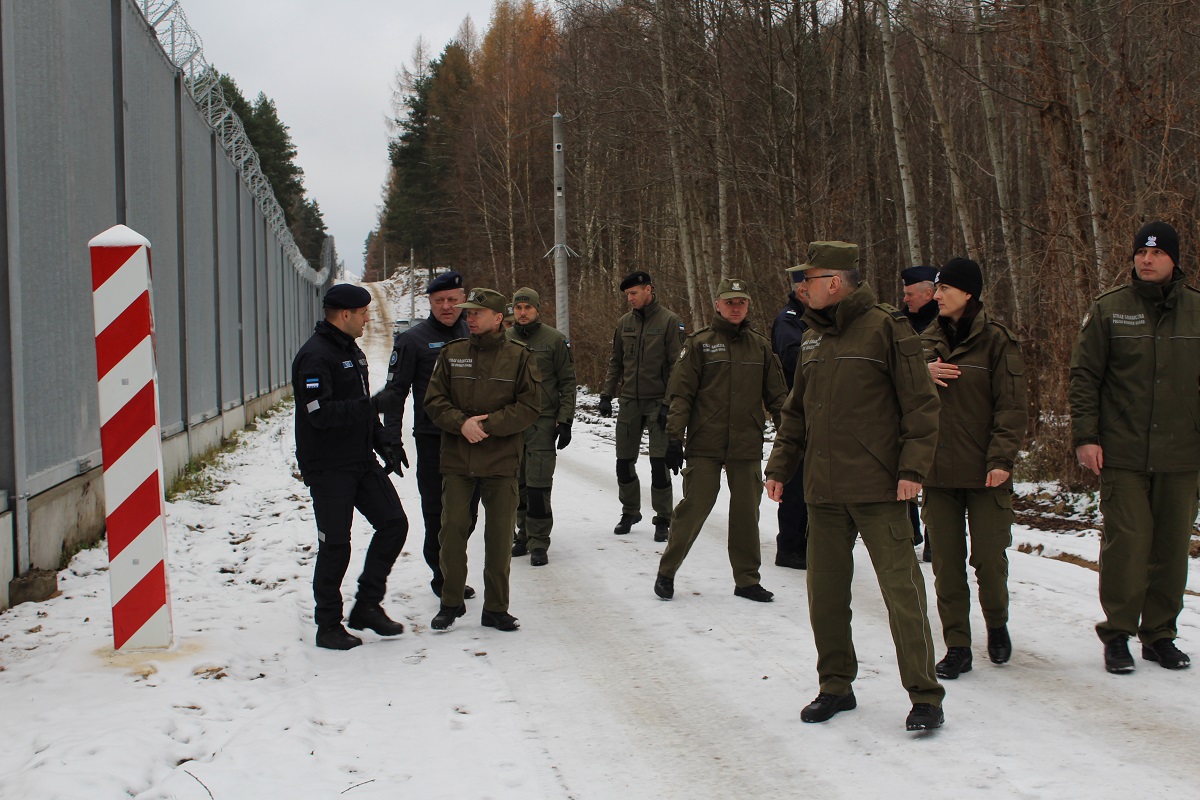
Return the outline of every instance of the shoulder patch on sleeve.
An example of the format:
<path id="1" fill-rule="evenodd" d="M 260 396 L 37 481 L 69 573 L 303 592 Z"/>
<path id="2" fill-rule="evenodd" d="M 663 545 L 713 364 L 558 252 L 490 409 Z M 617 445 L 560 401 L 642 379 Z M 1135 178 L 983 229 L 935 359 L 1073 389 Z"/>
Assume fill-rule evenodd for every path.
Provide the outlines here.
<path id="1" fill-rule="evenodd" d="M 394 349 L 391 354 L 389 362 L 389 366 L 393 366 L 397 363 L 398 359 L 398 352 Z"/>
<path id="2" fill-rule="evenodd" d="M 1080 327 L 1081 330 L 1087 328 L 1093 317 L 1092 311 L 1090 308 L 1085 314 L 1082 319 Z"/>
<path id="3" fill-rule="evenodd" d="M 688 345 L 685 343 L 681 348 L 678 358 L 678 360 L 683 360 L 688 352 Z"/>

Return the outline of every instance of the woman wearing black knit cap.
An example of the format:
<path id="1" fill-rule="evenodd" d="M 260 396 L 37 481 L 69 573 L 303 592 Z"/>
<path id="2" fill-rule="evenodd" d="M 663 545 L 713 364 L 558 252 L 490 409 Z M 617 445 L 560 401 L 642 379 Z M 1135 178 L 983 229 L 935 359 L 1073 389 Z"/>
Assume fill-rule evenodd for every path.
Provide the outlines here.
<path id="1" fill-rule="evenodd" d="M 933 471 L 925 480 L 923 517 L 931 542 L 937 599 L 947 654 L 936 666 L 937 677 L 951 680 L 972 669 L 970 618 L 971 602 L 966 565 L 974 567 L 980 604 L 988 632 L 988 655 L 995 664 L 1007 662 L 1012 652 L 1008 630 L 1007 548 L 1011 542 L 1013 464 L 1023 439 L 1027 419 L 1024 363 L 1015 335 L 988 317 L 982 305 L 983 278 L 978 263 L 962 257 L 949 260 L 937 274 L 935 295 L 940 317 L 921 334 L 931 376 L 938 386 L 941 403 L 938 444 Z M 969 521 L 969 562 L 967 525 Z"/>

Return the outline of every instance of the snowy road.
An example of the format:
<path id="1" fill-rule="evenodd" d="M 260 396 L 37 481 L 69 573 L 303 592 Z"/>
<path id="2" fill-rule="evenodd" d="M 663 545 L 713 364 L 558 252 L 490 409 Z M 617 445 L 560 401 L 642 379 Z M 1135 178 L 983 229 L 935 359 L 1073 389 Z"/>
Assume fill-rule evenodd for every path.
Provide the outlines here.
<path id="1" fill-rule="evenodd" d="M 763 501 L 763 583 L 777 598 L 766 606 L 736 598 L 724 546 L 726 498 L 722 497 L 676 582 L 676 600 L 663 603 L 651 591 L 660 552 L 647 520 L 623 538 L 610 533 L 618 515 L 610 426 L 582 410 L 572 445 L 561 453 L 554 492 L 556 527 L 548 567 L 512 564 L 512 609 L 523 629 L 511 635 L 478 626 L 479 599 L 447 633 L 427 628 L 437 606 L 420 553 L 420 506 L 412 476 L 395 480 L 414 526 L 385 604 L 410 630 L 390 641 L 366 632 L 364 646 L 342 654 L 313 647 L 311 580 L 314 532 L 307 492 L 293 474 L 291 419 L 286 413 L 264 420 L 217 472 L 213 495 L 170 505 L 171 581 L 177 644 L 171 653 L 113 654 L 103 549 L 81 553 L 61 577 L 62 596 L 41 604 L 24 604 L 0 616 L 0 696 L 7 746 L 0 749 L 0 798 L 700 798 L 944 798 L 957 797 L 1104 798 L 1157 793 L 1193 797 L 1200 672 L 1171 673 L 1139 659 L 1135 676 L 1108 676 L 1091 626 L 1099 613 L 1094 572 L 1014 550 L 1021 542 L 1046 542 L 1056 535 L 1017 528 L 1011 557 L 1013 661 L 995 668 L 977 641 L 975 670 L 948 685 L 945 728 L 920 736 L 902 729 L 909 704 L 900 686 L 884 609 L 865 550 L 857 549 L 855 636 L 860 659 L 859 708 L 820 726 L 799 723 L 799 709 L 816 695 L 815 655 L 808 626 L 804 573 L 773 567 L 773 505 Z M 363 339 L 378 390 L 390 346 L 390 320 L 380 320 Z M 1195 596 L 1189 596 L 1181 622 L 1180 645 L 1196 653 L 1200 623 Z M 344 590 L 349 598 L 370 530 L 356 519 L 356 557 Z M 471 584 L 481 588 L 482 540 L 471 541 Z M 1071 545 L 1095 556 L 1094 536 Z"/>

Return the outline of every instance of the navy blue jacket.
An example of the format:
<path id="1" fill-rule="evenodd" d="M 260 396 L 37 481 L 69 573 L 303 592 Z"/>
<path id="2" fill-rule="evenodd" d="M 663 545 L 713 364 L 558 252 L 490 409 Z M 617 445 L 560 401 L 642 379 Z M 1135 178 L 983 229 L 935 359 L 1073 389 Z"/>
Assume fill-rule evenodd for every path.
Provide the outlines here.
<path id="1" fill-rule="evenodd" d="M 292 364 L 292 385 L 296 403 L 296 454 L 301 473 L 306 478 L 314 472 L 348 467 L 375 461 L 372 444 L 381 423 L 371 407 L 367 360 L 354 339 L 325 320 L 316 323 L 313 335 L 299 350 Z"/>
<path id="2" fill-rule="evenodd" d="M 441 436 L 441 429 L 430 420 L 424 409 L 424 399 L 431 375 L 442 347 L 449 342 L 470 336 L 464 315 L 460 315 L 455 325 L 446 327 L 431 314 L 426 320 L 396 335 L 390 360 L 386 386 L 398 392 L 401 402 L 412 392 L 414 412 L 413 435 Z M 397 414 L 386 414 L 384 418 L 385 440 L 391 443 L 400 441 L 403 421 L 403 411 Z"/>
<path id="3" fill-rule="evenodd" d="M 780 359 L 789 391 L 792 387 L 804 332 L 808 329 L 808 325 L 803 321 L 804 307 L 801 302 L 797 300 L 793 291 L 789 295 L 788 303 L 777 316 L 772 326 L 771 335 L 772 349 Z"/>
<path id="4" fill-rule="evenodd" d="M 936 300 L 931 300 L 916 312 L 909 312 L 906 305 L 902 312 L 914 329 L 918 334 L 922 333 L 939 315 L 939 308 Z"/>

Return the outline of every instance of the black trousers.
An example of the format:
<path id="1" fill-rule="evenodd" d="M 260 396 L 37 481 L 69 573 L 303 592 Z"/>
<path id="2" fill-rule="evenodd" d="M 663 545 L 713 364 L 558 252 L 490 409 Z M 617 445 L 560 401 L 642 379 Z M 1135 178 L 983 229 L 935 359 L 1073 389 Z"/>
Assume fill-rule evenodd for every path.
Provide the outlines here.
<path id="1" fill-rule="evenodd" d="M 313 502 L 319 540 L 313 585 L 317 626 L 340 624 L 343 616 L 341 585 L 348 567 L 351 553 L 351 527 L 355 508 L 362 513 L 375 529 L 358 583 L 357 601 L 368 605 L 380 603 L 385 595 L 388 576 L 405 543 L 408 529 L 408 520 L 391 480 L 374 459 L 370 462 L 342 469 L 305 474 Z"/>
<path id="2" fill-rule="evenodd" d="M 417 452 L 417 469 L 416 474 L 418 490 L 420 494 L 424 529 L 423 557 L 432 572 L 431 585 L 435 593 L 440 594 L 444 579 L 440 564 L 440 537 L 442 509 L 442 476 L 440 470 L 440 434 L 415 434 Z M 480 495 L 477 487 L 471 499 L 471 523 L 470 532 L 474 530 L 478 515 Z"/>
<path id="3" fill-rule="evenodd" d="M 807 554 L 807 542 L 808 511 L 803 492 L 803 466 L 801 465 L 792 479 L 784 485 L 782 498 L 777 510 L 779 532 L 777 536 L 777 553 Z"/>

